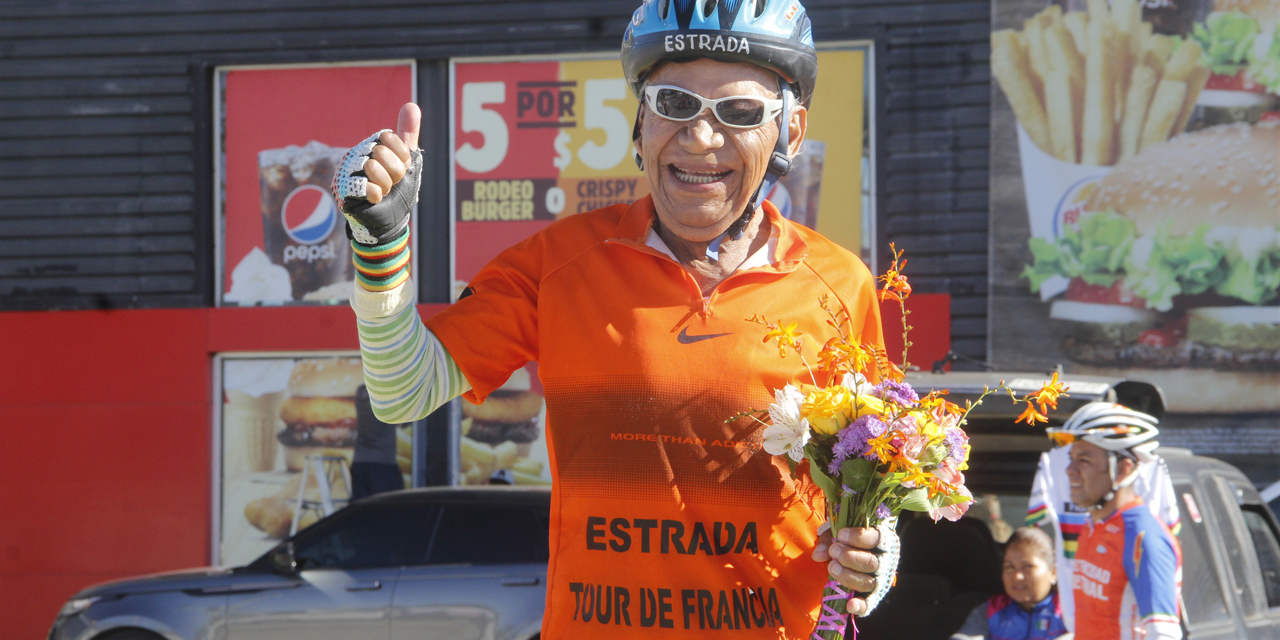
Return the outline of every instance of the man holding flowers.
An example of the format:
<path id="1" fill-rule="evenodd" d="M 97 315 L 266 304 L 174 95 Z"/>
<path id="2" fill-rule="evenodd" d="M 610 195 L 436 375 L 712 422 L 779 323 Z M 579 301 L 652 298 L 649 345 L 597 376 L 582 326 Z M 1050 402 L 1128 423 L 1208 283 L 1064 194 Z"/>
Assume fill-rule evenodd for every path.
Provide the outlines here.
<path id="1" fill-rule="evenodd" d="M 407 219 L 416 197 L 423 163 L 416 145 L 420 114 L 413 104 L 402 109 L 398 133 L 379 132 L 351 151 L 334 179 L 334 194 L 350 224 L 357 271 L 356 310 L 367 383 L 376 413 L 389 423 L 416 420 L 459 394 L 478 404 L 528 361 L 537 361 L 547 401 L 547 433 L 554 483 L 544 638 L 666 638 L 727 632 L 738 638 L 806 638 L 814 627 L 828 573 L 851 591 L 875 588 L 877 529 L 845 527 L 836 541 L 819 533 L 826 511 L 811 478 L 772 455 L 760 422 L 739 414 L 743 407 L 767 406 L 775 390 L 798 378 L 806 366 L 763 346 L 748 317 L 796 316 L 796 309 L 810 309 L 774 336 L 797 353 L 815 358 L 819 347 L 803 337 L 822 333 L 828 318 L 813 302 L 825 298 L 869 350 L 884 352 L 873 277 L 857 257 L 814 232 L 789 222 L 764 198 L 802 146 L 817 69 L 809 19 L 799 0 L 644 0 L 624 34 L 621 58 L 626 76 L 641 103 L 635 126 L 634 147 L 652 196 L 565 218 L 504 252 L 479 273 L 455 306 L 421 323 L 408 274 Z M 849 611 L 863 612 L 867 604 L 855 596 Z"/>

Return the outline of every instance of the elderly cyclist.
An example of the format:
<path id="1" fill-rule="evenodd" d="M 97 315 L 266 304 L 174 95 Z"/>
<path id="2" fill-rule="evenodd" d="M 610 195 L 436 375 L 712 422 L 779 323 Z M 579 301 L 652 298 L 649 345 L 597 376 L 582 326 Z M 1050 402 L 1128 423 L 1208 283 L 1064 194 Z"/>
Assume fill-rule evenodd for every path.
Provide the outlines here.
<path id="1" fill-rule="evenodd" d="M 783 219 L 765 197 L 801 148 L 818 66 L 809 19 L 799 0 L 645 0 L 625 32 L 621 57 L 625 76 L 640 101 L 633 138 L 637 161 L 647 176 L 651 197 L 563 218 L 499 255 L 473 279 L 456 305 L 421 323 L 408 273 L 408 216 L 417 196 L 423 159 L 416 147 L 419 113 L 413 104 L 402 110 L 398 133 L 379 132 L 349 152 L 335 178 L 334 194 L 348 219 L 358 274 L 354 300 L 366 377 L 375 412 L 393 424 L 418 419 L 457 395 L 478 404 L 528 362 L 536 360 L 544 390 L 554 485 L 544 638 L 686 637 L 732 630 L 740 638 L 802 637 L 813 630 L 828 573 L 853 591 L 870 592 L 894 564 L 873 552 L 883 534 L 874 529 L 845 529 L 837 541 L 818 533 L 823 515 L 804 497 L 810 481 L 793 479 L 786 465 L 762 451 L 759 423 L 725 418 L 770 401 L 772 391 L 797 377 L 804 366 L 761 346 L 758 327 L 743 321 L 756 314 L 797 322 L 799 332 L 824 335 L 820 296 L 842 309 L 864 341 L 883 344 L 873 278 L 857 257 L 817 234 Z M 854 597 L 850 613 L 868 612 L 866 599 Z"/>
<path id="2" fill-rule="evenodd" d="M 1090 512 L 1090 517 L 1078 538 L 1071 579 L 1075 608 L 1075 637 L 1103 640 L 1175 640 L 1181 638 L 1180 609 L 1181 551 L 1176 538 L 1151 512 L 1133 490 L 1139 462 L 1154 462 L 1158 431 L 1155 417 L 1110 402 L 1093 402 L 1079 408 L 1062 427 L 1046 430 L 1057 445 L 1071 444 L 1070 463 L 1067 468 L 1071 501 Z"/>

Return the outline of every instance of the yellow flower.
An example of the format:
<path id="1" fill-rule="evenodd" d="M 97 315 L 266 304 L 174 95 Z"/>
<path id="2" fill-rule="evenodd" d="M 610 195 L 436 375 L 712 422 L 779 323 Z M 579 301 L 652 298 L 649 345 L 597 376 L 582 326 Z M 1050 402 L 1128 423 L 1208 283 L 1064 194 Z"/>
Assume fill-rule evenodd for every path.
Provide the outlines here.
<path id="1" fill-rule="evenodd" d="M 909 413 L 915 420 L 919 432 L 927 438 L 931 442 L 940 441 L 944 435 L 943 431 L 940 425 L 934 420 L 930 414 L 923 411 L 913 411 Z"/>
<path id="2" fill-rule="evenodd" d="M 808 420 L 811 427 L 817 432 L 828 435 L 833 435 L 846 426 L 850 420 L 848 413 L 853 396 L 849 393 L 848 389 L 840 385 L 836 385 L 828 388 L 817 388 L 809 394 L 801 406 L 801 415 Z"/>
<path id="3" fill-rule="evenodd" d="M 851 398 L 851 402 L 849 405 L 849 411 L 848 420 L 851 421 L 866 415 L 882 416 L 885 412 L 885 406 L 882 400 L 869 395 L 858 395 Z"/>
<path id="4" fill-rule="evenodd" d="M 795 330 L 798 324 L 793 322 L 783 327 L 780 321 L 777 326 L 773 327 L 766 335 L 763 341 L 767 343 L 772 339 L 777 338 L 778 342 L 780 356 L 785 358 L 786 354 L 786 349 L 789 347 L 799 352 L 800 348 L 800 343 L 798 336 L 804 335 L 800 332 Z"/>
<path id="5" fill-rule="evenodd" d="M 912 464 L 903 467 L 906 474 L 903 480 L 903 484 L 911 483 L 911 486 L 927 486 L 930 476 L 918 465 Z"/>

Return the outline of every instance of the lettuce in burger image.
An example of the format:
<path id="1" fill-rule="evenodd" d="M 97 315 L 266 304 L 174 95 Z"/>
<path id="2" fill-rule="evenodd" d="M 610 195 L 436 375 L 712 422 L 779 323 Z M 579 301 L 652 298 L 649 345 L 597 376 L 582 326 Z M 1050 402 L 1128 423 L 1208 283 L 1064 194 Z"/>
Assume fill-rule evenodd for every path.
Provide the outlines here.
<path id="1" fill-rule="evenodd" d="M 1202 61 L 1212 72 L 1199 100 L 1208 124 L 1241 120 L 1256 121 L 1269 111 L 1276 109 L 1280 92 L 1280 0 L 1218 0 L 1212 13 L 1201 23 L 1196 24 L 1190 36 L 1203 48 Z"/>
<path id="2" fill-rule="evenodd" d="M 1065 295 L 1053 302 L 1049 317 L 1062 322 L 1062 353 L 1075 362 L 1102 368 L 1181 369 L 1185 371 L 1161 381 L 1171 396 L 1185 385 L 1190 391 L 1211 380 L 1199 380 L 1196 373 L 1253 372 L 1250 383 L 1280 385 L 1280 122 L 1228 124 L 1185 134 L 1146 148 L 1120 164 L 1095 184 L 1080 218 L 1054 241 L 1031 239 L 1032 263 L 1022 272 L 1034 292 L 1061 290 L 1065 280 Z"/>

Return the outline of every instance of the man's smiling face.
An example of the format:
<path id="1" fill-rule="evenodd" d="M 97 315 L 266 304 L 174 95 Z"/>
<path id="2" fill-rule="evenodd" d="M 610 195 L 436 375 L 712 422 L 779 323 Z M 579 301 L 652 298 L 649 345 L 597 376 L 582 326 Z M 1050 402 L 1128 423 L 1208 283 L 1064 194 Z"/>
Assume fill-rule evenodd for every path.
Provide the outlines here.
<path id="1" fill-rule="evenodd" d="M 687 123 L 671 121 L 650 112 L 647 107 L 642 109 L 641 138 L 635 143 L 642 157 L 658 217 L 664 227 L 683 239 L 696 242 L 707 242 L 722 234 L 741 215 L 764 175 L 778 136 L 778 118 L 751 129 L 726 128 L 708 109 Z M 754 65 L 702 59 L 684 63 L 668 63 L 657 69 L 647 81 L 651 85 L 673 85 L 710 99 L 744 95 L 775 99 L 779 96 L 777 75 Z M 792 130 L 792 150 L 797 149 L 803 134 L 805 115 L 803 109 L 793 105 Z"/>

